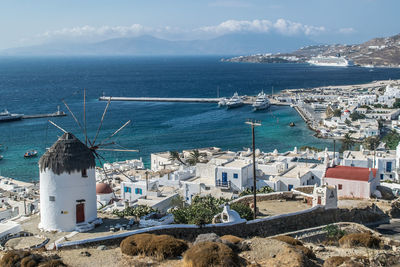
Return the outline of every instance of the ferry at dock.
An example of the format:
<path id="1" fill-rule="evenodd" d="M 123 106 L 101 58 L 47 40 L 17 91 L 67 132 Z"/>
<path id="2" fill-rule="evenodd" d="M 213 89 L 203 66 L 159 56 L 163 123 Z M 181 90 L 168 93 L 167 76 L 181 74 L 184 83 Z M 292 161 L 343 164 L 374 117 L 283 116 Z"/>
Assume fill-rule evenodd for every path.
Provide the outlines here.
<path id="1" fill-rule="evenodd" d="M 270 102 L 266 94 L 263 91 L 259 93 L 255 101 L 252 106 L 254 110 L 254 111 L 259 110 L 264 110 L 269 108 L 270 106 Z"/>
<path id="2" fill-rule="evenodd" d="M 3 112 L 0 112 L 0 122 L 4 122 L 11 121 L 21 120 L 23 116 L 23 114 L 13 114 L 9 112 L 9 111 L 5 109 Z"/>
<path id="3" fill-rule="evenodd" d="M 244 105 L 244 103 L 242 99 L 238 94 L 236 91 L 233 96 L 227 101 L 229 102 L 226 102 L 226 105 L 228 109 L 230 108 L 234 108 L 239 107 L 243 105 Z"/>

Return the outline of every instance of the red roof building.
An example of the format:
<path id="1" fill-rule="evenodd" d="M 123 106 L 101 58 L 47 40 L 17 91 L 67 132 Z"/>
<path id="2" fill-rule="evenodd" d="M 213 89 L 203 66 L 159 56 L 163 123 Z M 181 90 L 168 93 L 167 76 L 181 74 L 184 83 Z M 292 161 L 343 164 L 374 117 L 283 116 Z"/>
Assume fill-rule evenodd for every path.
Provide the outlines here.
<path id="1" fill-rule="evenodd" d="M 108 194 L 113 193 L 112 189 L 109 184 L 103 183 L 100 183 L 96 184 L 96 194 L 99 195 L 104 194 Z"/>
<path id="2" fill-rule="evenodd" d="M 366 199 L 370 198 L 371 194 L 376 190 L 376 186 L 379 185 L 379 179 L 376 178 L 377 174 L 377 169 L 366 168 L 347 166 L 336 166 L 327 168 L 324 178 L 324 182 L 329 185 L 333 185 L 337 187 L 338 193 L 338 198 L 357 198 Z"/>

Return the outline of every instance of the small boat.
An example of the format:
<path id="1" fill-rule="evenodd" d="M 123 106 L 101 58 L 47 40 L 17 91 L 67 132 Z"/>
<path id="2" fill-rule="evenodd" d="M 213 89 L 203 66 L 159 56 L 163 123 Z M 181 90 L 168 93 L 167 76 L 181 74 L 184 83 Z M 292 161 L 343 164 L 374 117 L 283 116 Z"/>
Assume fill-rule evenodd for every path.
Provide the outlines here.
<path id="1" fill-rule="evenodd" d="M 23 114 L 13 114 L 9 112 L 9 111 L 5 109 L 3 112 L 0 112 L 0 122 L 5 122 L 12 121 L 21 120 L 23 116 Z"/>
<path id="2" fill-rule="evenodd" d="M 242 106 L 244 104 L 242 99 L 238 94 L 236 91 L 233 96 L 230 98 L 228 102 L 226 102 L 226 105 L 228 109 L 230 108 L 234 108 Z"/>
<path id="3" fill-rule="evenodd" d="M 3 158 L 2 154 L 1 156 L 0 154 L 0 160 L 4 159 Z"/>
<path id="4" fill-rule="evenodd" d="M 289 126 L 292 127 L 296 126 L 295 125 L 295 123 L 294 122 L 290 122 Z"/>
<path id="5" fill-rule="evenodd" d="M 24 155 L 25 158 L 29 158 L 36 157 L 38 153 L 36 150 L 30 150 L 32 151 L 27 151 Z"/>
<path id="6" fill-rule="evenodd" d="M 252 106 L 255 111 L 257 110 L 261 110 L 268 109 L 270 106 L 270 102 L 266 94 L 263 91 L 259 93 L 255 101 Z"/>

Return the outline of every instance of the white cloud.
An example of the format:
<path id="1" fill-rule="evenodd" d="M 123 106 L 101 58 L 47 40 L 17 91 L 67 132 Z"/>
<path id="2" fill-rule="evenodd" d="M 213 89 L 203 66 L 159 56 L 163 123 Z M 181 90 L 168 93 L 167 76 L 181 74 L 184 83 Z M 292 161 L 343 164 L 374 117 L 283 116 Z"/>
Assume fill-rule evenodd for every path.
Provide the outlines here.
<path id="1" fill-rule="evenodd" d="M 306 25 L 299 23 L 283 19 L 278 19 L 275 23 L 268 20 L 229 20 L 215 26 L 208 26 L 197 29 L 199 31 L 218 34 L 223 34 L 237 32 L 262 32 L 266 33 L 271 31 L 275 31 L 281 34 L 288 35 L 294 35 L 298 34 L 311 35 L 320 33 L 326 31 L 325 27 L 321 26 L 314 26 Z"/>
<path id="2" fill-rule="evenodd" d="M 149 27 L 139 24 L 135 24 L 128 26 L 104 26 L 96 27 L 88 25 L 57 30 L 48 31 L 35 37 L 33 41 L 41 42 L 42 41 L 56 41 L 60 40 L 64 41 L 95 42 L 113 38 L 124 37 L 134 37 L 144 35 L 148 35 L 171 40 L 188 40 L 210 38 L 219 36 L 230 33 L 242 33 L 246 32 L 263 33 L 276 33 L 284 35 L 315 35 L 328 31 L 322 26 L 313 26 L 291 21 L 282 18 L 274 21 L 264 19 L 248 20 L 228 20 L 216 25 L 184 30 L 180 28 L 167 26 L 163 27 Z M 351 32 L 352 28 L 339 29 L 342 32 Z"/>
<path id="3" fill-rule="evenodd" d="M 340 32 L 338 33 L 346 34 L 350 34 L 355 32 L 355 29 L 350 27 L 351 28 L 342 28 L 338 30 Z"/>

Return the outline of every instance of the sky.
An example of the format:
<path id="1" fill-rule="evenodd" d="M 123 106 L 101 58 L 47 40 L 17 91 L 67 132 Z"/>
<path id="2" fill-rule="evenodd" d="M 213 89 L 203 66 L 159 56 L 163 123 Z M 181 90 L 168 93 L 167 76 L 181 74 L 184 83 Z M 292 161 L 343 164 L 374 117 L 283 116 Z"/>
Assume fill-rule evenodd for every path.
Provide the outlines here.
<path id="1" fill-rule="evenodd" d="M 216 37 L 227 33 L 256 32 L 268 34 L 274 33 L 286 35 L 305 35 L 316 42 L 325 43 L 359 43 L 375 37 L 384 37 L 400 33 L 400 21 L 398 15 L 400 8 L 400 0 L 145 0 L 0 0 L 0 49 L 32 45 L 49 42 L 94 42 L 112 38 L 140 36 L 146 34 L 161 38 L 172 40 L 204 39 Z"/>

